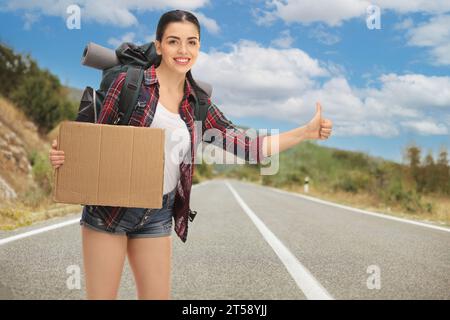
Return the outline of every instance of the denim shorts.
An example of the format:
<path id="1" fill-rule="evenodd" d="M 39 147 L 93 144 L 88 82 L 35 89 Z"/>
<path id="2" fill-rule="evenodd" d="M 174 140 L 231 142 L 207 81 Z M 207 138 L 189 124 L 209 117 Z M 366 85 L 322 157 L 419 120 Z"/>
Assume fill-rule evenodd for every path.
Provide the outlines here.
<path id="1" fill-rule="evenodd" d="M 162 208 L 155 209 L 137 208 L 127 208 L 115 230 L 111 231 L 106 228 L 104 219 L 94 211 L 90 210 L 91 206 L 84 206 L 83 209 L 80 224 L 95 230 L 118 235 L 126 235 L 130 238 L 155 237 L 161 237 L 171 235 L 173 223 L 173 212 L 176 189 L 175 189 L 163 196 L 163 201 Z"/>

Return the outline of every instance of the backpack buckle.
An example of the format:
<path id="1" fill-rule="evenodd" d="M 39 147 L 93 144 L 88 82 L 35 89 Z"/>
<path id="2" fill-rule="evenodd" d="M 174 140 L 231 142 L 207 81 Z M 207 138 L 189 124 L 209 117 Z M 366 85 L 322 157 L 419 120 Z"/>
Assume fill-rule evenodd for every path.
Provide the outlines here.
<path id="1" fill-rule="evenodd" d="M 189 209 L 189 220 L 192 222 L 194 219 L 197 213 L 196 211 L 193 211 Z"/>
<path id="2" fill-rule="evenodd" d="M 119 112 L 118 115 L 117 119 L 115 120 L 113 124 L 116 125 L 122 118 L 124 114 L 121 112 Z"/>

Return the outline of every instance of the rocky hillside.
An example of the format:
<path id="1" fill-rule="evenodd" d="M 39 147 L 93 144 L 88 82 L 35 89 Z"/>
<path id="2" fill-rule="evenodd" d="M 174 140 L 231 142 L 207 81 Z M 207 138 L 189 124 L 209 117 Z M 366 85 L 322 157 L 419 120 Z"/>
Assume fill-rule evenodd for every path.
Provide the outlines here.
<path id="1" fill-rule="evenodd" d="M 49 147 L 49 142 L 44 138 L 40 137 L 37 128 L 33 122 L 29 121 L 25 115 L 16 108 L 7 100 L 0 96 L 0 201 L 13 200 L 19 195 L 36 186 L 32 174 L 32 164 L 30 160 L 33 152 L 45 152 Z"/>

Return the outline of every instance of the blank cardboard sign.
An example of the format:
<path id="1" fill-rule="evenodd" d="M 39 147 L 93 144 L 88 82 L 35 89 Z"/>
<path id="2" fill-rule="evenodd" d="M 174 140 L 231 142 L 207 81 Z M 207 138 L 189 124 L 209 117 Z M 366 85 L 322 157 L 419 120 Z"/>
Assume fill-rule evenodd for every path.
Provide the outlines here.
<path id="1" fill-rule="evenodd" d="M 64 203 L 147 208 L 161 208 L 162 204 L 164 165 L 164 130 L 156 128 L 98 124 L 70 121 L 63 121 L 60 126 L 58 138 L 58 149 L 64 151 L 65 155 L 64 164 L 55 170 L 55 183 L 53 193 L 53 201 Z"/>

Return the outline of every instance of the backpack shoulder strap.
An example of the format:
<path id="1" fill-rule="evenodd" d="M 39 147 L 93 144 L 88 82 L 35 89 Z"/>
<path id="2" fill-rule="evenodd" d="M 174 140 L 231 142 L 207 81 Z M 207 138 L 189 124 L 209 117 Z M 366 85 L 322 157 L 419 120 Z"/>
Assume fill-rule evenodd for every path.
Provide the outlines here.
<path id="1" fill-rule="evenodd" d="M 199 99 L 198 102 L 196 99 L 196 107 L 194 111 L 195 119 L 202 122 L 203 123 L 206 119 L 209 106 L 208 101 L 203 99 Z"/>
<path id="2" fill-rule="evenodd" d="M 143 67 L 130 66 L 128 67 L 124 85 L 120 93 L 118 110 L 119 112 L 119 116 L 115 124 L 123 125 L 127 125 L 128 123 L 137 100 L 142 82 L 143 78 Z"/>
<path id="3" fill-rule="evenodd" d="M 193 91 L 195 98 L 194 97 L 195 106 L 194 115 L 196 120 L 204 122 L 206 119 L 207 114 L 210 102 L 210 99 L 212 91 L 212 87 L 208 84 L 200 81 L 196 81 L 199 86 L 197 90 L 195 87 Z"/>

